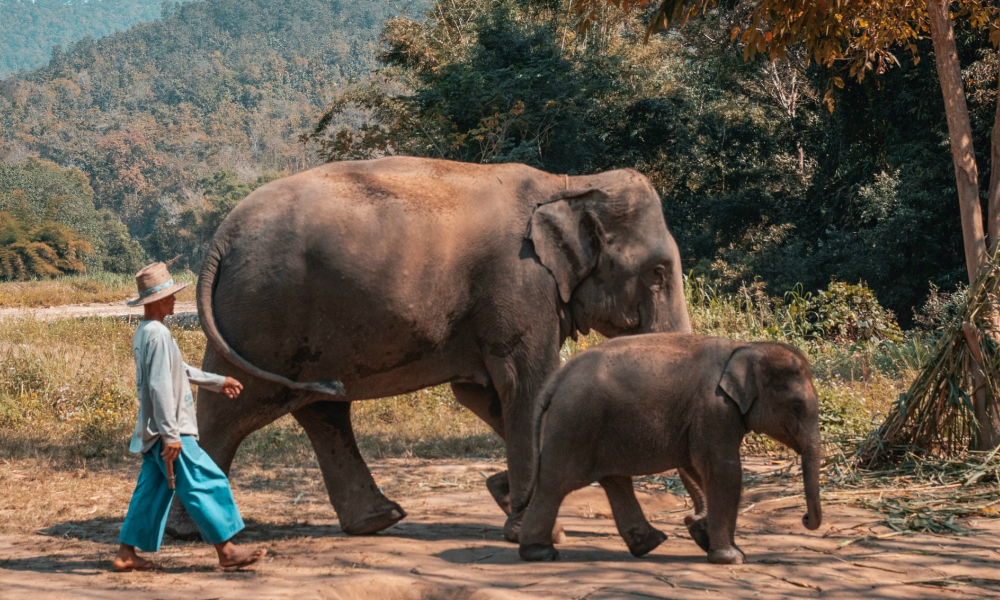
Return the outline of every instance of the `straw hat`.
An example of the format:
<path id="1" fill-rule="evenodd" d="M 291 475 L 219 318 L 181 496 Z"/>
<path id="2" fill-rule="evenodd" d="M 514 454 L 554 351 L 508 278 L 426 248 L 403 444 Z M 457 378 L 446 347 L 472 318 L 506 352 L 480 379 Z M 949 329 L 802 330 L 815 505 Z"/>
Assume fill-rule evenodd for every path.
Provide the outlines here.
<path id="1" fill-rule="evenodd" d="M 135 277 L 139 293 L 139 298 L 126 302 L 130 306 L 138 306 L 148 304 L 174 294 L 189 286 L 191 283 L 175 283 L 168 271 L 166 264 L 162 262 L 158 262 L 149 265 L 140 270 Z"/>

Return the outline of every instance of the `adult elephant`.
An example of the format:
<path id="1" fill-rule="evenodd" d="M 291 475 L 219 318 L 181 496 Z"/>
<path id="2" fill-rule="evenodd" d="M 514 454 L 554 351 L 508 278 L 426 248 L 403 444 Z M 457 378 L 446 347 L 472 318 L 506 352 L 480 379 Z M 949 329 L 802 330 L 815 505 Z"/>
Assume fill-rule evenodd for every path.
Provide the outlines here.
<path id="1" fill-rule="evenodd" d="M 350 421 L 351 402 L 403 394 L 449 382 L 458 401 L 490 425 L 506 443 L 508 472 L 492 478 L 488 486 L 502 508 L 523 504 L 530 475 L 532 400 L 547 375 L 559 367 L 559 347 L 567 337 L 593 329 L 609 337 L 644 332 L 690 331 L 677 246 L 666 226 L 657 193 L 644 175 L 628 169 L 587 176 L 552 175 L 520 164 L 481 165 L 418 158 L 396 157 L 365 161 L 332 163 L 263 185 L 243 200 L 220 225 L 203 264 L 197 289 L 199 315 L 208 340 L 203 368 L 242 379 L 246 389 L 236 402 L 202 390 L 197 407 L 202 446 L 227 473 L 237 448 L 246 435 L 289 413 L 302 425 L 316 452 L 330 498 L 346 534 L 367 534 L 382 530 L 406 516 L 401 507 L 381 494 L 358 450 Z M 193 524 L 175 516 L 170 529 L 180 536 L 193 531 Z"/>

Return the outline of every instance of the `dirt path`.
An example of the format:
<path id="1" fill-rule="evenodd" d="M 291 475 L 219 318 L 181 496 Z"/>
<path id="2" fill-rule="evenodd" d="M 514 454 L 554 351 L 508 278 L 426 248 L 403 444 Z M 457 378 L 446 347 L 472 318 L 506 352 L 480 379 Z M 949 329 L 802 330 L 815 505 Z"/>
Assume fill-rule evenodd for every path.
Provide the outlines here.
<path id="1" fill-rule="evenodd" d="M 226 573 L 213 568 L 213 551 L 203 544 L 169 542 L 155 558 L 167 566 L 164 573 L 117 574 L 107 571 L 137 467 L 108 473 L 53 469 L 27 462 L 10 462 L 0 468 L 0 594 L 4 600 L 67 598 L 289 599 L 374 600 L 509 600 L 533 598 L 615 599 L 798 598 L 1000 598 L 1000 519 L 961 522 L 978 533 L 967 537 L 898 533 L 878 525 L 880 515 L 833 501 L 833 494 L 825 504 L 825 524 L 813 533 L 801 527 L 801 486 L 788 479 L 747 491 L 737 536 L 751 563 L 735 567 L 710 565 L 684 531 L 685 497 L 664 493 L 639 493 L 645 511 L 670 539 L 645 559 L 633 559 L 617 534 L 601 489 L 593 487 L 572 494 L 560 516 L 570 537 L 560 546 L 561 562 L 522 563 L 515 547 L 502 540 L 503 517 L 483 487 L 483 477 L 502 468 L 497 462 L 401 459 L 371 462 L 374 474 L 389 496 L 402 503 L 410 516 L 380 535 L 348 538 L 339 531 L 316 468 L 252 469 L 234 470 L 234 491 L 249 526 L 239 540 L 268 547 L 270 557 L 253 571 Z"/>
<path id="2" fill-rule="evenodd" d="M 122 302 L 107 304 L 82 304 L 35 308 L 0 308 L 0 319 L 31 317 L 42 320 L 52 320 L 64 318 L 103 316 L 104 317 L 141 317 L 143 312 L 141 307 L 130 307 Z M 192 301 L 176 302 L 174 319 L 183 319 L 196 318 L 197 311 L 196 302 Z"/>

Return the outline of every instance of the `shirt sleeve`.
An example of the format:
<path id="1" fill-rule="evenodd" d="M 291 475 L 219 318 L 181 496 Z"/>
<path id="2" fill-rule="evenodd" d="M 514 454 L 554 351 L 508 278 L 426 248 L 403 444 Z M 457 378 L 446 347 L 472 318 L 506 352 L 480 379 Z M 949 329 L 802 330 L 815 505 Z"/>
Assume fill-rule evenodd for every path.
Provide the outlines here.
<path id="1" fill-rule="evenodd" d="M 158 431 L 162 435 L 164 443 L 176 443 L 181 441 L 177 418 L 177 399 L 174 393 L 169 359 L 170 355 L 169 337 L 162 335 L 153 335 L 147 343 L 148 383 L 153 410 L 153 415 Z"/>
<path id="2" fill-rule="evenodd" d="M 204 387 L 214 392 L 221 391 L 226 379 L 225 376 L 205 372 L 184 362 L 184 367 L 188 380 L 193 384 L 200 387 Z"/>

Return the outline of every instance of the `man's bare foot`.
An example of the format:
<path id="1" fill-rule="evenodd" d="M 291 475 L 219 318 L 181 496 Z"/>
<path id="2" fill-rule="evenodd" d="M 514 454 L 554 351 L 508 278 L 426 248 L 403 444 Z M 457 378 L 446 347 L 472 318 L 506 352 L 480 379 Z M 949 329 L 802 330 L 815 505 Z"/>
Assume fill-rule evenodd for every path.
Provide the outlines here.
<path id="1" fill-rule="evenodd" d="M 257 562 L 267 554 L 265 549 L 242 548 L 228 541 L 215 546 L 218 554 L 220 566 L 227 570 L 236 570 L 253 564 Z"/>
<path id="2" fill-rule="evenodd" d="M 122 543 L 113 562 L 114 569 L 119 572 L 144 571 L 158 571 L 162 569 L 161 566 L 148 560 L 141 558 L 136 552 L 134 546 L 130 546 Z"/>

